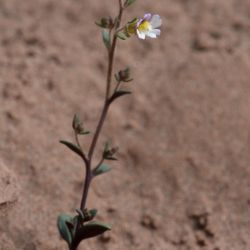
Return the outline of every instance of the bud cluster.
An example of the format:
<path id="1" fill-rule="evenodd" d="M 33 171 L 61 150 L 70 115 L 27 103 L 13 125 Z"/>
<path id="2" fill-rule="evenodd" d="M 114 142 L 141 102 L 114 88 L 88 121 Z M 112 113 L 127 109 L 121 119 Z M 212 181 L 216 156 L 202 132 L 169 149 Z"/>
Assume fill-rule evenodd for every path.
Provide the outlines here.
<path id="1" fill-rule="evenodd" d="M 131 75 L 130 70 L 130 68 L 129 67 L 125 68 L 124 70 L 120 70 L 117 74 L 115 74 L 116 81 L 119 82 L 129 82 L 133 80 L 130 76 Z"/>
<path id="2" fill-rule="evenodd" d="M 82 135 L 89 134 L 90 132 L 85 130 L 83 126 L 83 123 L 80 118 L 77 114 L 75 114 L 73 119 L 72 126 L 76 134 Z"/>
<path id="3" fill-rule="evenodd" d="M 100 21 L 96 22 L 96 26 L 97 25 L 102 28 L 109 29 L 113 29 L 113 28 L 115 25 L 115 23 L 111 17 L 102 17 Z"/>
<path id="4" fill-rule="evenodd" d="M 117 157 L 116 159 L 115 155 L 118 151 L 119 148 L 117 147 L 112 147 L 110 148 L 108 143 L 106 143 L 105 146 L 103 154 L 103 159 L 110 160 L 117 160 Z"/>

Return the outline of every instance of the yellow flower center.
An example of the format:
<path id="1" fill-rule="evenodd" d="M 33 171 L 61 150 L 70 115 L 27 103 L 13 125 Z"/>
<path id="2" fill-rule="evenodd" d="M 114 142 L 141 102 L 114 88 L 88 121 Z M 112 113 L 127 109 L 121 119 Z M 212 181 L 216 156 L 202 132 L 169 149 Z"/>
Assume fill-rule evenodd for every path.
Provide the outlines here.
<path id="1" fill-rule="evenodd" d="M 151 28 L 151 24 L 147 21 L 146 20 L 144 21 L 139 25 L 138 30 L 144 32 L 149 31 Z"/>

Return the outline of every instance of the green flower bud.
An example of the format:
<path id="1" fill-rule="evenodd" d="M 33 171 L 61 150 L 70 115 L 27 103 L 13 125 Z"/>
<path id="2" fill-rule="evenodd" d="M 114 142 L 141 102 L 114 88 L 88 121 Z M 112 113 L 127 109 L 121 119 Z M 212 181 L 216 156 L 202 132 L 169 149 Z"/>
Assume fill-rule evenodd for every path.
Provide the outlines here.
<path id="1" fill-rule="evenodd" d="M 102 28 L 112 29 L 114 26 L 114 22 L 112 18 L 110 17 L 103 17 L 105 18 L 101 18 L 101 20 L 97 22 L 96 21 L 96 25 L 97 25 Z"/>
<path id="2" fill-rule="evenodd" d="M 127 67 L 126 69 L 122 70 L 119 71 L 117 76 L 115 77 L 118 79 L 120 80 L 118 81 L 127 82 L 128 82 L 132 80 L 130 76 L 130 68 Z"/>

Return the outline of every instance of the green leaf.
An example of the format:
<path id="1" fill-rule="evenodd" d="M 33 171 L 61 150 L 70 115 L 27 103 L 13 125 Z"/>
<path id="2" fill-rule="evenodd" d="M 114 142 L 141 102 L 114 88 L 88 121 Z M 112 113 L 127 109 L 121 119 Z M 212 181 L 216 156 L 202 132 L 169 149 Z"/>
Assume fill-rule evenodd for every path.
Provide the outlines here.
<path id="1" fill-rule="evenodd" d="M 116 36 L 122 40 L 126 40 L 128 37 L 126 33 L 122 31 L 121 31 L 117 33 L 116 32 Z"/>
<path id="2" fill-rule="evenodd" d="M 78 133 L 81 135 L 85 135 L 90 134 L 90 131 L 82 131 Z"/>
<path id="3" fill-rule="evenodd" d="M 70 142 L 66 142 L 68 141 L 61 140 L 60 143 L 64 144 L 66 146 L 70 149 L 77 154 L 82 157 L 83 155 L 83 154 L 80 148 L 72 143 Z"/>
<path id="4" fill-rule="evenodd" d="M 97 214 L 98 210 L 96 209 L 92 209 L 88 211 L 91 217 L 94 218 Z"/>
<path id="5" fill-rule="evenodd" d="M 82 124 L 81 120 L 78 114 L 75 114 L 73 118 L 72 125 L 73 129 L 76 130 L 79 126 L 83 125 Z"/>
<path id="6" fill-rule="evenodd" d="M 111 167 L 110 166 L 105 164 L 101 164 L 98 168 L 93 169 L 92 174 L 95 176 L 97 176 L 105 173 L 111 170 Z"/>
<path id="7" fill-rule="evenodd" d="M 70 225 L 71 225 L 73 229 L 74 226 L 72 221 L 73 219 L 73 217 L 69 215 L 65 214 L 60 214 L 58 217 L 57 224 L 59 232 L 61 236 L 68 244 L 70 246 L 72 242 L 72 234 L 70 229 Z"/>
<path id="8" fill-rule="evenodd" d="M 111 46 L 110 39 L 110 34 L 108 30 L 104 29 L 102 31 L 102 37 L 104 44 L 108 50 L 109 50 Z"/>
<path id="9" fill-rule="evenodd" d="M 110 225 L 95 221 L 93 221 L 85 224 L 77 230 L 74 241 L 72 245 L 75 247 L 77 247 L 82 240 L 100 235 L 101 234 L 108 230 L 111 230 L 111 226 Z"/>
<path id="10" fill-rule="evenodd" d="M 93 209 L 89 210 L 85 209 L 83 212 L 82 210 L 77 208 L 76 211 L 78 214 L 78 218 L 79 216 L 80 221 L 84 222 L 92 220 L 96 215 L 97 213 L 97 209 Z"/>
<path id="11" fill-rule="evenodd" d="M 130 68 L 128 67 L 124 69 L 119 71 L 118 74 L 120 81 L 127 82 L 129 82 L 133 80 L 130 76 L 131 74 L 130 72 Z"/>
<path id="12" fill-rule="evenodd" d="M 110 103 L 114 101 L 116 99 L 120 97 L 125 95 L 133 93 L 130 91 L 120 90 L 118 91 L 117 91 L 111 96 L 109 102 L 110 100 Z"/>
<path id="13" fill-rule="evenodd" d="M 127 7 L 133 4 L 133 2 L 134 4 L 136 0 L 126 0 L 125 5 L 124 3 L 124 7 Z"/>
<path id="14" fill-rule="evenodd" d="M 115 157 L 108 157 L 104 158 L 107 160 L 111 160 L 115 161 L 119 160 Z"/>
<path id="15" fill-rule="evenodd" d="M 96 25 L 102 28 L 111 29 L 113 28 L 114 24 L 114 22 L 112 18 L 110 17 L 104 17 L 99 21 L 95 22 Z"/>
<path id="16" fill-rule="evenodd" d="M 104 147 L 104 152 L 107 152 L 109 150 L 110 146 L 109 145 L 109 141 L 106 141 Z"/>

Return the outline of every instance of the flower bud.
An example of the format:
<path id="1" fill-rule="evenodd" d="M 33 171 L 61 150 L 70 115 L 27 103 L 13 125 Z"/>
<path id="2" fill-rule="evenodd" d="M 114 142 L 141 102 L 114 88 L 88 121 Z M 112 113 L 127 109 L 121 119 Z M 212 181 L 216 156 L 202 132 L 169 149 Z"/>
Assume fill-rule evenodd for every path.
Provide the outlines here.
<path id="1" fill-rule="evenodd" d="M 75 132 L 75 133 L 83 135 L 88 134 L 89 134 L 89 131 L 85 131 L 84 126 L 83 128 L 83 124 L 80 118 L 77 114 L 75 114 L 72 122 L 72 126 Z"/>
<path id="2" fill-rule="evenodd" d="M 115 154 L 117 153 L 119 148 L 118 147 L 114 147 L 110 148 L 109 147 L 108 143 L 106 143 L 103 154 L 103 158 L 107 160 L 117 160 L 117 158 L 115 158 Z"/>
<path id="3" fill-rule="evenodd" d="M 96 22 L 96 26 L 97 25 L 102 28 L 112 29 L 114 26 L 114 22 L 112 18 L 110 17 L 103 17 L 105 18 L 100 18 L 102 19 L 98 22 Z"/>
<path id="4" fill-rule="evenodd" d="M 117 80 L 124 82 L 128 82 L 132 80 L 130 77 L 130 69 L 127 67 L 126 69 L 122 70 L 119 71 L 117 77 L 116 75 Z"/>

